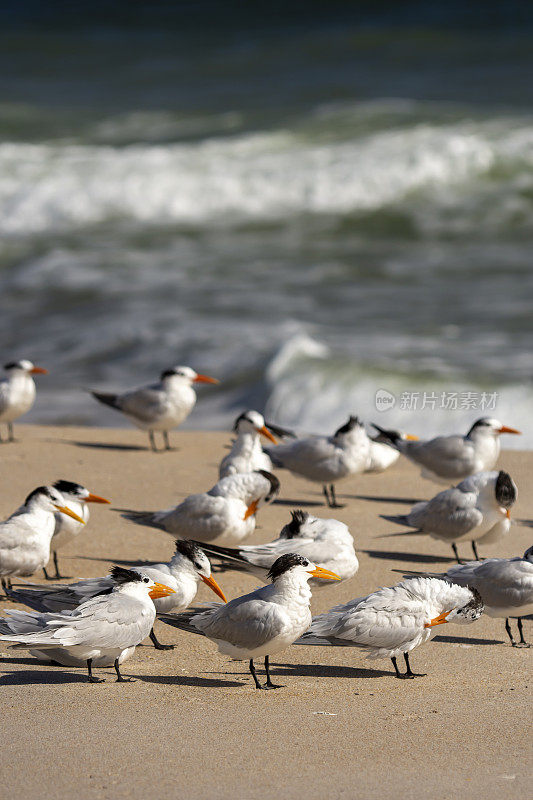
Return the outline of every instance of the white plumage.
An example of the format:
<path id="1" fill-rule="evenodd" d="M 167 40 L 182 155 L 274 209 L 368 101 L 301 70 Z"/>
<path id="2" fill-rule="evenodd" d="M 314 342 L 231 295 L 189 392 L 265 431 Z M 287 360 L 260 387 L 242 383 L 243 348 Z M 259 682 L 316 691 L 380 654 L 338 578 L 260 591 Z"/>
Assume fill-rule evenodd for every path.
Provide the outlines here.
<path id="1" fill-rule="evenodd" d="M 234 430 L 237 435 L 230 452 L 222 459 L 219 469 L 219 479 L 232 475 L 260 470 L 272 471 L 272 463 L 270 458 L 263 450 L 261 442 L 261 436 L 268 438 L 276 445 L 277 441 L 265 423 L 263 416 L 254 410 L 249 410 L 238 417 L 234 425 Z"/>
<path id="2" fill-rule="evenodd" d="M 13 441 L 13 422 L 31 409 L 35 402 L 36 390 L 34 381 L 32 377 L 33 374 L 46 374 L 47 370 L 36 366 L 29 360 L 23 359 L 16 362 L 10 362 L 3 367 L 7 375 L 0 383 L 0 423 L 7 423 L 9 441 Z"/>

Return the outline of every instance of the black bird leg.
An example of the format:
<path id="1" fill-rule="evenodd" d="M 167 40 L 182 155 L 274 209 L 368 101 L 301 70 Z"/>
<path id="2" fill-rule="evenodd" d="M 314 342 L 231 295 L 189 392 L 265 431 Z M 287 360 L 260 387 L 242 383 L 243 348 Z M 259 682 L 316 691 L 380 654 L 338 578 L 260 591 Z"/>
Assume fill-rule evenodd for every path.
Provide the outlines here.
<path id="1" fill-rule="evenodd" d="M 451 546 L 454 553 L 456 559 L 459 564 L 461 563 L 458 552 L 456 543 L 454 541 Z"/>
<path id="2" fill-rule="evenodd" d="M 254 664 L 253 659 L 250 659 L 249 665 L 249 669 L 251 673 L 254 680 L 256 689 L 262 689 L 262 687 L 258 680 Z"/>
<path id="3" fill-rule="evenodd" d="M 153 644 L 155 649 L 160 650 L 170 650 L 174 649 L 174 645 L 166 645 L 159 642 L 154 631 L 153 626 L 149 636 Z"/>
<path id="4" fill-rule="evenodd" d="M 477 549 L 476 542 L 474 541 L 472 541 L 472 549 L 476 560 L 480 560 L 479 555 Z"/>
<path id="5" fill-rule="evenodd" d="M 104 679 L 93 676 L 92 671 L 92 659 L 87 659 L 88 679 L 90 683 L 97 683 L 104 682 Z"/>
<path id="6" fill-rule="evenodd" d="M 2 578 L 1 583 L 3 590 L 7 597 L 7 595 L 8 591 L 12 589 L 12 583 L 10 578 L 4 579 L 6 578 Z"/>
<path id="7" fill-rule="evenodd" d="M 166 451 L 167 450 L 171 450 L 171 446 L 170 445 L 168 431 L 164 430 L 163 433 L 163 437 Z"/>
<path id="8" fill-rule="evenodd" d="M 329 496 L 328 489 L 327 485 L 323 484 L 323 493 L 325 498 L 326 504 L 328 507 L 332 507 L 331 504 Z"/>
<path id="9" fill-rule="evenodd" d="M 405 651 L 404 655 L 404 659 L 406 664 L 407 670 L 405 676 L 407 678 L 424 677 L 427 675 L 424 673 L 413 673 L 410 666 L 409 659 L 409 653 Z"/>
<path id="10" fill-rule="evenodd" d="M 509 618 L 506 618 L 505 624 L 505 628 L 510 640 L 513 647 L 518 647 L 518 645 L 514 639 L 513 636 L 509 620 Z"/>
<path id="11" fill-rule="evenodd" d="M 121 675 L 119 667 L 119 661 L 117 657 L 114 662 L 114 666 L 117 676 L 117 681 L 115 682 L 134 682 L 135 679 L 131 678 L 125 678 Z"/>
<path id="12" fill-rule="evenodd" d="M 282 688 L 282 685 L 274 684 L 271 680 L 270 673 L 270 669 L 269 656 L 267 655 L 264 662 L 267 680 L 263 688 L 267 689 L 271 689 Z"/>
<path id="13" fill-rule="evenodd" d="M 13 426 L 11 422 L 7 423 L 9 438 L 8 442 L 13 442 L 15 441 L 14 434 Z"/>
<path id="14" fill-rule="evenodd" d="M 154 436 L 154 432 L 150 429 L 148 432 L 150 444 L 152 451 L 157 452 L 157 449 Z"/>
<path id="15" fill-rule="evenodd" d="M 54 580 L 54 577 L 48 575 L 48 573 L 45 567 L 42 568 L 44 576 L 46 581 Z"/>
<path id="16" fill-rule="evenodd" d="M 395 669 L 395 672 L 396 678 L 401 679 L 404 677 L 400 672 L 397 665 L 396 657 L 391 657 L 391 660 L 393 665 Z"/>
<path id="17" fill-rule="evenodd" d="M 54 577 L 54 580 L 59 580 L 68 578 L 70 576 L 65 576 L 61 575 L 59 571 L 58 562 L 57 551 L 53 551 L 53 560 L 55 567 L 56 573 Z"/>
<path id="18" fill-rule="evenodd" d="M 518 630 L 520 634 L 520 644 L 521 646 L 529 648 L 531 646 L 525 639 L 523 633 L 523 622 L 521 617 L 519 617 L 517 622 L 518 626 Z"/>

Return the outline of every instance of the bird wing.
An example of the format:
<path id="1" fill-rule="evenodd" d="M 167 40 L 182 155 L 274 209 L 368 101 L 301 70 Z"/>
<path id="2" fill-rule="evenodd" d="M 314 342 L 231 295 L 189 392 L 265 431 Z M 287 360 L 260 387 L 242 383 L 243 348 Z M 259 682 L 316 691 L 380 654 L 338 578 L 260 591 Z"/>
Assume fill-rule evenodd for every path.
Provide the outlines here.
<path id="1" fill-rule="evenodd" d="M 95 596 L 110 592 L 114 584 L 110 577 L 97 578 L 84 580 L 65 585 L 55 584 L 44 586 L 37 584 L 22 584 L 14 585 L 8 592 L 9 596 L 15 601 L 23 603 L 40 612 L 58 612 L 68 609 L 73 609 Z"/>
<path id="2" fill-rule="evenodd" d="M 339 639 L 356 646 L 374 648 L 385 648 L 394 650 L 421 633 L 422 619 L 423 608 L 414 608 L 412 602 L 405 607 L 376 607 L 369 604 L 370 598 L 366 598 L 359 605 L 349 607 L 345 612 L 329 613 L 314 619 L 308 633 L 323 638 Z"/>
<path id="3" fill-rule="evenodd" d="M 438 534 L 447 538 L 452 539 L 462 536 L 483 522 L 483 514 L 476 506 L 477 494 L 469 492 L 463 492 L 455 487 L 439 493 L 427 503 L 417 504 L 408 515 L 408 521 L 410 525 L 425 532 Z"/>
<path id="4" fill-rule="evenodd" d="M 145 422 L 150 422 L 164 414 L 167 408 L 167 396 L 156 383 L 154 385 L 143 387 L 139 389 L 128 392 L 120 396 L 119 400 L 120 404 L 120 409 L 125 413 L 138 418 Z"/>
<path id="5" fill-rule="evenodd" d="M 421 465 L 443 477 L 457 478 L 458 473 L 467 473 L 475 467 L 475 454 L 473 444 L 462 436 L 456 435 L 454 436 L 443 436 L 427 441 L 407 441 L 402 443 L 402 452 Z"/>
<path id="6" fill-rule="evenodd" d="M 9 405 L 9 382 L 5 379 L 0 381 L 0 415 L 6 411 Z"/>
<path id="7" fill-rule="evenodd" d="M 228 642 L 237 647 L 245 649 L 254 649 L 263 645 L 280 635 L 288 624 L 288 620 L 284 611 L 278 604 L 265 601 L 257 597 L 248 596 L 247 599 L 239 598 L 213 611 L 194 617 L 192 623 L 205 634 L 208 638 Z"/>

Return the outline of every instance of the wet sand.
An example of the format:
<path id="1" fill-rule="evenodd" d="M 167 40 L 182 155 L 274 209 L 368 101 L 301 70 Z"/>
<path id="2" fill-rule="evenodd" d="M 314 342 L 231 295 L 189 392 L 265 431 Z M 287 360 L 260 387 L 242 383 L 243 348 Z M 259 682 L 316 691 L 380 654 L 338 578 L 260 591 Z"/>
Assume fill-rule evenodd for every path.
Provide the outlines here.
<path id="1" fill-rule="evenodd" d="M 245 662 L 232 662 L 206 640 L 157 624 L 159 639 L 177 644 L 174 652 L 156 652 L 149 642 L 139 647 L 122 671 L 138 679 L 133 683 L 115 684 L 113 669 L 97 670 L 107 683 L 88 685 L 85 670 L 44 666 L 24 652 L 0 648 L 0 680 L 3 702 L 3 785 L 10 797 L 39 798 L 207 798 L 250 800 L 257 798 L 428 798 L 526 798 L 532 781 L 531 693 L 533 650 L 511 648 L 502 621 L 484 617 L 469 627 L 448 625 L 429 643 L 413 652 L 412 669 L 428 676 L 407 682 L 395 680 L 389 660 L 369 661 L 357 649 L 293 647 L 274 657 L 273 679 L 286 686 L 274 692 L 256 692 Z M 62 478 L 74 480 L 111 499 L 112 507 L 93 506 L 87 531 L 61 551 L 60 566 L 68 576 L 104 575 L 112 561 L 168 560 L 174 543 L 168 534 L 126 522 L 115 509 L 162 509 L 179 502 L 187 495 L 213 486 L 228 433 L 173 433 L 174 451 L 154 454 L 146 449 L 147 436 L 136 430 L 16 426 L 17 443 L 1 446 L 2 486 L 0 513 L 4 519 L 35 486 Z M 379 518 L 379 514 L 406 513 L 411 500 L 430 498 L 440 487 L 422 479 L 414 467 L 402 459 L 384 474 L 362 476 L 339 485 L 339 498 L 347 507 L 330 511 L 323 506 L 320 488 L 281 472 L 281 501 L 260 511 L 252 542 L 271 541 L 290 517 L 290 509 L 299 507 L 323 517 L 334 516 L 350 525 L 360 561 L 360 571 L 350 582 L 315 590 L 314 613 L 402 578 L 391 569 L 443 570 L 452 561 L 450 547 L 425 537 L 376 538 L 401 529 Z M 533 521 L 532 453 L 503 452 L 499 466 L 509 470 L 520 490 L 513 519 Z M 483 557 L 520 555 L 533 541 L 533 528 L 517 522 L 505 541 L 479 548 Z M 229 572 L 216 576 L 229 599 L 257 586 L 254 576 Z M 214 599 L 207 587 L 201 585 L 198 601 Z M 525 621 L 526 638 L 533 641 L 533 622 Z M 471 558 L 470 545 L 462 544 L 461 556 Z"/>

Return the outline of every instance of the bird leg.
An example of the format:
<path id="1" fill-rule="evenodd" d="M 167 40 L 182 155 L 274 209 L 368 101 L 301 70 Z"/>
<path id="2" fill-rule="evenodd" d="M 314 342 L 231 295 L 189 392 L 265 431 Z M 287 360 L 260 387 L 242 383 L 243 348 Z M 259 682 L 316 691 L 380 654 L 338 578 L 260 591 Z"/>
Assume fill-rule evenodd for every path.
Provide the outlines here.
<path id="1" fill-rule="evenodd" d="M 343 504 L 339 504 L 336 499 L 335 487 L 334 484 L 330 484 L 330 496 L 332 501 L 330 505 L 330 507 L 335 508 L 340 508 L 344 507 Z"/>
<path id="2" fill-rule="evenodd" d="M 262 687 L 265 689 L 271 689 L 282 688 L 283 685 L 275 684 L 271 681 L 270 672 L 269 656 L 267 655 L 264 662 L 266 674 L 267 679 L 265 685 Z"/>
<path id="3" fill-rule="evenodd" d="M 461 563 L 458 552 L 456 543 L 454 541 L 451 546 L 458 564 L 460 564 Z"/>
<path id="4" fill-rule="evenodd" d="M 520 641 L 518 645 L 516 646 L 528 648 L 532 646 L 525 640 L 523 633 L 523 622 L 521 617 L 519 617 L 517 622 L 518 626 L 518 630 L 520 634 Z"/>
<path id="5" fill-rule="evenodd" d="M 413 673 L 410 666 L 409 659 L 409 653 L 405 651 L 404 655 L 404 659 L 406 664 L 407 670 L 404 677 L 409 679 L 417 677 L 424 677 L 427 675 L 424 673 Z"/>
<path id="6" fill-rule="evenodd" d="M 8 591 L 12 589 L 12 583 L 10 579 L 6 578 L 8 579 L 2 578 L 1 583 L 3 589 L 5 594 L 7 598 L 8 596 Z"/>
<path id="7" fill-rule="evenodd" d="M 103 678 L 98 678 L 92 675 L 92 659 L 87 659 L 88 679 L 89 683 L 96 683 L 105 682 Z"/>
<path id="8" fill-rule="evenodd" d="M 163 436 L 165 448 L 166 450 L 170 450 L 172 449 L 170 445 L 168 431 L 164 430 L 163 432 Z"/>
<path id="9" fill-rule="evenodd" d="M 328 491 L 328 487 L 325 483 L 323 486 L 323 492 L 325 499 L 327 507 L 331 507 L 331 504 Z"/>
<path id="10" fill-rule="evenodd" d="M 157 449 L 154 436 L 154 432 L 150 429 L 148 432 L 150 444 L 152 451 L 157 452 Z"/>
<path id="11" fill-rule="evenodd" d="M 71 576 L 64 576 L 60 574 L 58 564 L 57 551 L 53 551 L 53 560 L 55 567 L 56 573 L 54 577 L 54 580 L 59 580 L 67 578 Z"/>
<path id="12" fill-rule="evenodd" d="M 134 682 L 135 679 L 131 678 L 132 677 L 126 678 L 122 677 L 119 667 L 119 661 L 117 657 L 114 662 L 114 668 L 116 672 L 117 676 L 117 681 L 115 682 Z"/>
<path id="13" fill-rule="evenodd" d="M 13 428 L 13 424 L 9 421 L 7 424 L 9 438 L 8 440 L 9 442 L 13 442 L 15 441 Z"/>
<path id="14" fill-rule="evenodd" d="M 249 669 L 251 673 L 254 680 L 256 689 L 261 689 L 263 688 L 259 682 L 258 678 L 257 677 L 253 659 L 250 659 L 249 665 Z"/>
<path id="15" fill-rule="evenodd" d="M 510 639 L 512 647 L 517 647 L 519 646 L 514 639 L 513 636 L 510 624 L 509 618 L 506 618 L 505 623 L 505 629 Z"/>
<path id="16" fill-rule="evenodd" d="M 474 541 L 472 541 L 472 549 L 476 560 L 480 560 L 480 558 L 477 549 L 476 542 Z"/>
<path id="17" fill-rule="evenodd" d="M 46 568 L 47 567 L 44 567 L 42 568 L 45 580 L 50 581 L 50 580 L 54 580 L 56 579 L 52 576 L 49 576 L 47 571 Z"/>
<path id="18" fill-rule="evenodd" d="M 174 649 L 174 645 L 166 645 L 159 642 L 154 631 L 153 626 L 149 636 L 153 644 L 155 649 L 160 650 L 170 650 Z"/>
<path id="19" fill-rule="evenodd" d="M 401 679 L 404 677 L 400 672 L 397 665 L 396 657 L 391 657 L 391 660 L 393 665 L 395 669 L 395 672 L 396 678 Z"/>

